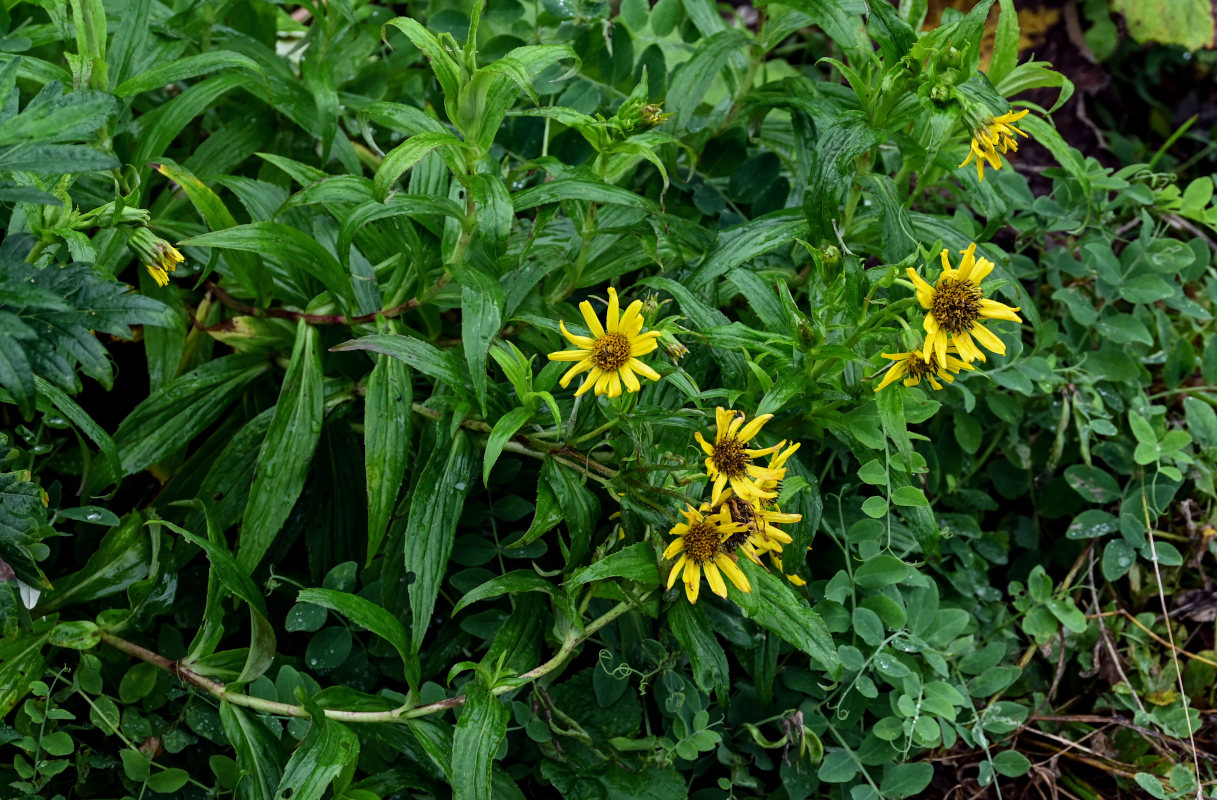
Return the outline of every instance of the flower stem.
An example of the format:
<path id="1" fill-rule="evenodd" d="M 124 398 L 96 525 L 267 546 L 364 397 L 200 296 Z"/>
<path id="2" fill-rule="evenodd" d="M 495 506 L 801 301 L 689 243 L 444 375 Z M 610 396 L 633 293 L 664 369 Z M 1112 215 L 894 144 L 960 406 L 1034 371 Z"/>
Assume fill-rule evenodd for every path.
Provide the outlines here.
<path id="1" fill-rule="evenodd" d="M 264 699 L 228 690 L 225 685 L 197 673 L 182 664 L 134 643 L 103 631 L 101 641 L 118 650 L 168 672 L 221 700 L 265 714 L 298 718 L 309 718 L 309 713 L 304 707 Z M 581 632 L 568 634 L 553 658 L 514 679 L 510 683 L 496 686 L 493 691 L 495 695 L 505 694 L 560 668 L 576 649 L 596 632 L 646 599 L 645 595 L 636 601 L 622 601 L 608 611 L 585 626 Z M 403 707 L 381 711 L 354 711 L 339 709 L 324 709 L 325 718 L 350 723 L 401 723 L 463 705 L 466 696 L 461 695 L 436 702 L 411 708 Z"/>

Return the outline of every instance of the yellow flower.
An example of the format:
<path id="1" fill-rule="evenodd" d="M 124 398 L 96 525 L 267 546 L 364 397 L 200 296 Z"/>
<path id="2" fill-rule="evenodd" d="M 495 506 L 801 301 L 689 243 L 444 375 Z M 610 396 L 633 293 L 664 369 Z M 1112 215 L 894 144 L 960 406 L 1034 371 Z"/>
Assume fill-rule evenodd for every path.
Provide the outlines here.
<path id="1" fill-rule="evenodd" d="M 662 554 L 665 560 L 679 556 L 668 575 L 667 588 L 671 589 L 678 576 L 683 576 L 686 594 L 691 604 L 697 601 L 703 571 L 712 591 L 720 597 L 727 597 L 727 590 L 723 577 L 724 573 L 741 592 L 751 592 L 751 585 L 733 557 L 723 547 L 726 540 L 743 529 L 742 525 L 732 522 L 725 508 L 720 508 L 717 513 L 709 513 L 709 506 L 703 503 L 700 509 L 689 508 L 681 512 L 688 522 L 677 524 L 670 532 L 677 537 Z"/>
<path id="2" fill-rule="evenodd" d="M 955 379 L 953 373 L 958 373 L 961 369 L 974 370 L 972 365 L 957 358 L 957 349 L 953 343 L 947 349 L 945 364 L 941 365 L 932 349 L 928 354 L 920 349 L 894 354 L 882 353 L 882 357 L 893 361 L 880 383 L 874 388 L 876 392 L 904 377 L 904 386 L 917 386 L 923 377 L 927 379 L 936 391 L 943 388 L 939 380 L 951 383 Z"/>
<path id="3" fill-rule="evenodd" d="M 131 233 L 130 246 L 145 260 L 145 267 L 158 286 L 167 286 L 169 282 L 168 274 L 174 271 L 178 265 L 184 261 L 182 254 L 172 245 L 154 234 L 148 228 L 140 226 Z"/>
<path id="4" fill-rule="evenodd" d="M 158 266 L 148 263 L 145 267 L 158 286 L 163 287 L 169 285 L 169 279 L 167 271 Z"/>
<path id="5" fill-rule="evenodd" d="M 776 503 L 776 496 L 772 499 L 758 498 L 748 503 L 739 498 L 731 487 L 727 487 L 712 497 L 712 506 L 727 509 L 733 522 L 743 525 L 745 530 L 734 534 L 726 540 L 725 545 L 728 552 L 739 550 L 755 563 L 761 565 L 760 556 L 768 552 L 776 568 L 781 569 L 780 557 L 783 547 L 793 541 L 790 535 L 779 529 L 776 525 L 798 523 L 802 518 L 800 514 L 783 513 Z M 785 448 L 786 442 L 782 442 L 771 457 L 768 467 L 773 477 L 757 481 L 761 489 L 774 495 L 778 493 L 786 471 L 784 464 L 801 446 L 797 443 Z M 786 576 L 801 586 L 799 579 Z"/>
<path id="6" fill-rule="evenodd" d="M 745 415 L 741 412 L 729 410 L 719 407 L 716 411 L 717 428 L 715 442 L 711 445 L 705 441 L 700 431 L 694 435 L 707 456 L 705 463 L 708 476 L 713 480 L 712 497 L 720 495 L 728 483 L 742 500 L 749 502 L 759 497 L 774 497 L 777 493 L 763 489 L 757 480 L 780 480 L 781 476 L 773 470 L 753 464 L 752 459 L 775 452 L 781 445 L 759 449 L 752 449 L 744 447 L 774 415 L 770 414 L 757 417 L 745 425 Z"/>
<path id="7" fill-rule="evenodd" d="M 916 289 L 917 298 L 921 306 L 928 311 L 923 324 L 927 337 L 922 352 L 926 363 L 936 356 L 938 365 L 948 365 L 947 344 L 955 344 L 960 361 L 987 360 L 977 343 L 998 354 L 1004 354 L 1006 349 L 1003 341 L 982 325 L 980 319 L 996 319 L 1023 322 L 1016 312 L 1021 310 L 984 297 L 980 283 L 993 269 L 993 263 L 985 258 L 976 259 L 974 243 L 962 252 L 963 258 L 958 269 L 952 269 L 946 248 L 940 253 L 943 270 L 934 287 L 922 279 L 912 267 L 907 272 Z"/>
<path id="8" fill-rule="evenodd" d="M 560 378 L 560 385 L 565 389 L 574 377 L 585 371 L 591 370 L 574 396 L 579 396 L 591 389 L 598 395 L 606 394 L 610 397 L 621 396 L 623 383 L 627 392 L 638 392 L 641 386 L 635 372 L 651 380 L 660 380 L 660 375 L 637 357 L 655 351 L 660 331 L 642 333 L 643 321 L 641 314 L 642 302 L 637 300 L 630 304 L 623 314 L 619 314 L 619 303 L 616 290 L 610 287 L 606 323 L 602 326 L 588 301 L 584 301 L 578 306 L 593 336 L 589 337 L 571 334 L 560 320 L 562 333 L 577 349 L 549 353 L 549 360 L 577 362 Z"/>
<path id="9" fill-rule="evenodd" d="M 1027 138 L 1027 134 L 1012 124 L 1027 114 L 1029 110 L 1025 109 L 1017 113 L 1013 111 L 981 123 L 974 130 L 968 157 L 958 167 L 963 167 L 975 160 L 979 180 L 983 180 L 984 166 L 987 161 L 994 170 L 1001 169 L 1001 162 L 998 153 L 1016 152 L 1018 145 L 1014 133 Z"/>

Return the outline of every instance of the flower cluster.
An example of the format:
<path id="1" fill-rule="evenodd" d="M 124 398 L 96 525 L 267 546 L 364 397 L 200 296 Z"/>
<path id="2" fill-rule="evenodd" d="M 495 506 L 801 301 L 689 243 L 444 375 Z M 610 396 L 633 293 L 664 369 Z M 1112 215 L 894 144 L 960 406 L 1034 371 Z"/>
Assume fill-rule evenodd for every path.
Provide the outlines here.
<path id="1" fill-rule="evenodd" d="M 788 460 L 800 446 L 784 442 L 763 449 L 748 446 L 773 415 L 761 415 L 748 422 L 742 412 L 718 408 L 716 412 L 717 431 L 712 445 L 698 432 L 695 436 L 706 455 L 706 473 L 713 482 L 710 502 L 682 512 L 687 522 L 676 525 L 670 532 L 676 537 L 662 555 L 667 559 L 677 558 L 666 583 L 670 589 L 681 576 L 689 602 L 696 602 L 703 572 L 712 592 L 723 598 L 727 593 L 723 574 L 742 592 L 751 592 L 751 586 L 738 565 L 738 553 L 742 553 L 757 565 L 767 553 L 774 567 L 781 571 L 782 547 L 793 539 L 777 526 L 801 521 L 801 515 L 782 512 L 776 503 Z M 768 465 L 756 464 L 753 460 L 769 456 Z M 798 585 L 804 582 L 796 576 L 787 577 Z"/>
<path id="2" fill-rule="evenodd" d="M 910 267 L 907 273 L 916 291 L 917 300 L 926 313 L 923 324 L 926 337 L 922 347 L 908 352 L 882 355 L 893 362 L 875 392 L 901 378 L 906 386 L 917 385 L 924 376 L 936 390 L 943 388 L 941 381 L 949 383 L 961 369 L 973 370 L 973 361 L 987 361 L 981 346 L 996 354 L 1005 354 L 1005 343 L 985 326 L 980 320 L 1005 320 L 1022 323 L 1017 313 L 1020 309 L 986 298 L 981 283 L 993 269 L 994 263 L 976 255 L 976 243 L 961 252 L 963 257 L 958 268 L 952 267 L 947 249 L 941 252 L 942 272 L 933 286 Z"/>

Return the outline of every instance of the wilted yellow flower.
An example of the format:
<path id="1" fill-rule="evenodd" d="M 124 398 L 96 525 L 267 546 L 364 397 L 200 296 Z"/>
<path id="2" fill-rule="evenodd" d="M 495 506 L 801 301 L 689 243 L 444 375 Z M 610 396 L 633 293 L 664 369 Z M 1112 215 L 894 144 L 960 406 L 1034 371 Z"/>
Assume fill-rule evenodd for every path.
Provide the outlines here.
<path id="1" fill-rule="evenodd" d="M 1003 341 L 981 324 L 980 319 L 996 319 L 1023 322 L 1016 312 L 1021 310 L 984 297 L 980 283 L 992 270 L 995 264 L 987 259 L 975 257 L 976 243 L 962 251 L 963 257 L 959 269 L 952 268 L 946 248 L 941 252 L 942 272 L 934 287 L 922 279 L 912 267 L 906 271 L 914 285 L 919 303 L 927 312 L 923 325 L 927 335 L 922 351 L 926 364 L 936 355 L 938 365 L 948 365 L 947 345 L 954 344 L 961 361 L 986 360 L 977 343 L 998 354 L 1004 354 L 1006 349 Z"/>
<path id="2" fill-rule="evenodd" d="M 746 418 L 742 412 L 733 411 L 719 407 L 716 411 L 717 430 L 714 445 L 707 443 L 699 430 L 694 435 L 707 456 L 705 463 L 708 476 L 713 480 L 712 497 L 720 495 L 728 483 L 742 500 L 749 502 L 759 497 L 775 497 L 775 492 L 763 490 L 757 480 L 780 480 L 781 475 L 773 470 L 752 463 L 752 459 L 770 454 L 779 449 L 780 445 L 759 449 L 751 449 L 744 446 L 759 433 L 765 423 L 772 419 L 773 414 L 761 415 L 744 425 Z"/>
<path id="3" fill-rule="evenodd" d="M 1029 110 L 1025 109 L 1019 112 L 1010 112 L 997 117 L 991 117 L 978 123 L 974 129 L 968 156 L 959 166 L 963 167 L 975 160 L 979 180 L 983 180 L 984 166 L 987 161 L 994 170 L 1001 169 L 1001 161 L 998 153 L 1016 152 L 1018 145 L 1015 134 L 1027 137 L 1027 134 L 1012 124 L 1027 114 Z"/>
<path id="4" fill-rule="evenodd" d="M 616 290 L 609 287 L 609 303 L 604 327 L 595 315 L 589 301 L 583 301 L 579 307 L 592 337 L 571 334 L 560 320 L 562 333 L 577 349 L 549 353 L 549 360 L 577 362 L 560 378 L 560 385 L 565 389 L 576 375 L 591 370 L 574 396 L 579 396 L 592 388 L 597 395 L 620 396 L 623 384 L 627 392 L 638 392 L 641 386 L 635 372 L 651 380 L 659 380 L 661 375 L 637 358 L 656 349 L 656 340 L 661 334 L 657 331 L 642 333 L 643 321 L 641 314 L 642 302 L 637 300 L 630 304 L 623 314 L 619 314 L 619 303 Z"/>
<path id="5" fill-rule="evenodd" d="M 732 535 L 725 543 L 728 552 L 740 551 L 760 566 L 760 556 L 768 553 L 775 568 L 782 572 L 781 559 L 783 547 L 793 541 L 791 536 L 777 527 L 780 524 L 793 524 L 802 520 L 801 514 L 783 513 L 776 503 L 776 496 L 770 499 L 758 498 L 750 502 L 745 502 L 737 496 L 732 488 L 728 487 L 712 497 L 712 506 L 726 508 L 734 522 L 745 526 L 745 530 Z M 781 442 L 771 457 L 768 467 L 773 477 L 757 481 L 761 489 L 774 495 L 778 493 L 785 475 L 785 462 L 801 447 L 797 443 L 786 447 L 786 442 Z M 785 576 L 797 585 L 806 583 L 796 576 Z"/>
<path id="6" fill-rule="evenodd" d="M 140 226 L 133 231 L 130 241 L 131 246 L 145 261 L 145 267 L 158 286 L 167 286 L 169 282 L 168 274 L 174 271 L 178 265 L 184 261 L 182 254 L 170 243 L 154 234 L 148 228 Z"/>
<path id="7" fill-rule="evenodd" d="M 931 349 L 928 354 L 919 348 L 908 352 L 891 354 L 883 353 L 882 357 L 893 361 L 882 380 L 875 388 L 876 392 L 904 377 L 904 386 L 917 386 L 923 377 L 928 380 L 935 390 L 941 390 L 943 387 L 939 380 L 951 383 L 955 379 L 953 373 L 958 373 L 961 369 L 974 370 L 972 365 L 956 357 L 957 351 L 955 344 L 948 345 L 946 360 L 940 364 L 936 355 Z"/>
<path id="8" fill-rule="evenodd" d="M 663 553 L 664 560 L 678 557 L 669 574 L 666 588 L 671 589 L 678 576 L 683 576 L 686 594 L 691 604 L 697 601 L 703 571 L 712 591 L 720 597 L 727 597 L 727 590 L 723 577 L 724 573 L 740 591 L 747 593 L 751 591 L 750 583 L 724 545 L 728 538 L 743 531 L 744 525 L 732 522 L 726 509 L 721 507 L 716 513 L 709 513 L 710 507 L 703 503 L 700 509 L 689 508 L 681 512 L 687 521 L 672 527 L 671 534 L 677 537 Z"/>

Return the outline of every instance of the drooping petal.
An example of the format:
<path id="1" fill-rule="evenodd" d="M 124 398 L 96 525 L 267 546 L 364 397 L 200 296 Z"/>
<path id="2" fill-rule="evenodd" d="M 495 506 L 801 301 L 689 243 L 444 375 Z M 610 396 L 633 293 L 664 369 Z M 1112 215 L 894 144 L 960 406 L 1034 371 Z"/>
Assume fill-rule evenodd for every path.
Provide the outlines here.
<path id="1" fill-rule="evenodd" d="M 660 374 L 639 359 L 635 358 L 631 358 L 625 366 L 651 380 L 656 381 L 661 379 Z"/>
<path id="2" fill-rule="evenodd" d="M 624 384 L 627 391 L 632 393 L 640 391 L 641 385 L 633 371 L 629 368 L 628 363 L 619 369 L 619 374 Z"/>
<path id="3" fill-rule="evenodd" d="M 602 395 L 608 391 L 610 380 L 616 373 L 601 372 L 600 376 L 596 379 L 595 394 Z"/>
<path id="4" fill-rule="evenodd" d="M 683 536 L 677 536 L 669 545 L 665 550 L 662 557 L 665 561 L 674 557 L 679 553 L 683 552 L 685 548 L 685 544 Z"/>
<path id="5" fill-rule="evenodd" d="M 576 391 L 574 396 L 579 396 L 594 388 L 604 374 L 599 368 L 593 367 L 578 390 Z"/>
<path id="6" fill-rule="evenodd" d="M 725 486 L 727 485 L 728 479 L 726 475 L 720 472 L 719 471 L 715 478 L 712 490 L 712 496 L 720 494 Z M 733 490 L 735 487 L 735 482 L 732 482 Z"/>
<path id="7" fill-rule="evenodd" d="M 564 320 L 559 323 L 562 334 L 578 348 L 589 350 L 594 346 L 595 340 L 590 337 L 573 334 L 564 326 Z"/>
<path id="8" fill-rule="evenodd" d="M 683 577 L 686 588 L 686 593 L 691 603 L 696 603 L 699 592 L 701 577 L 701 567 L 691 559 L 686 559 L 685 567 Z"/>
<path id="9" fill-rule="evenodd" d="M 610 373 L 609 379 L 608 396 L 611 398 L 619 397 L 622 392 L 622 383 L 619 371 Z"/>
<path id="10" fill-rule="evenodd" d="M 573 378 L 583 372 L 593 368 L 595 364 L 589 359 L 577 363 L 564 373 L 559 382 L 562 388 L 567 388 Z"/>
<path id="11" fill-rule="evenodd" d="M 939 363 L 944 363 L 946 358 L 946 351 L 948 336 L 946 331 L 939 329 L 933 337 L 933 343 L 934 353 Z M 926 347 L 930 346 L 929 338 L 927 338 Z M 927 358 L 925 363 L 929 363 L 929 358 Z"/>
<path id="12" fill-rule="evenodd" d="M 716 557 L 715 562 L 724 575 L 742 592 L 747 593 L 751 593 L 751 586 L 745 574 L 740 569 L 736 563 L 732 562 L 730 558 L 722 555 Z"/>
<path id="13" fill-rule="evenodd" d="M 710 588 L 717 595 L 724 598 L 727 596 L 726 586 L 721 574 L 716 564 L 717 559 L 711 561 L 707 561 L 703 566 L 703 570 Z"/>
<path id="14" fill-rule="evenodd" d="M 904 376 L 907 371 L 907 362 L 903 360 L 892 364 L 885 374 L 883 380 L 875 387 L 874 391 L 879 391 Z"/>
<path id="15" fill-rule="evenodd" d="M 1004 355 L 1006 351 L 1006 346 L 1002 340 L 978 322 L 974 322 L 971 333 L 980 344 L 993 352 Z M 945 358 L 944 361 L 939 363 L 945 363 Z"/>
<path id="16" fill-rule="evenodd" d="M 707 455 L 712 455 L 714 451 L 713 446 L 706 442 L 701 432 L 697 431 L 694 435 L 696 440 Z"/>
<path id="17" fill-rule="evenodd" d="M 594 313 L 591 303 L 585 300 L 579 304 L 579 309 L 593 337 L 597 339 L 601 338 L 605 335 L 605 331 L 599 320 Z"/>
<path id="18" fill-rule="evenodd" d="M 688 559 L 686 555 L 682 555 L 674 564 L 669 574 L 666 586 L 670 590 L 683 570 Z"/>

